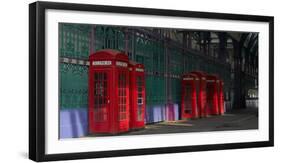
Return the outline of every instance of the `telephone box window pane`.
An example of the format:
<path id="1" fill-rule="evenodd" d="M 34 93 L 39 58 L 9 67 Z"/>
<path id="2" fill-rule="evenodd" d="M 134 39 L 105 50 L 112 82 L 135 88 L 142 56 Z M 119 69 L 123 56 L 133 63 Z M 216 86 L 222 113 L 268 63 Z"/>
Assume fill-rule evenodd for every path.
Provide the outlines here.
<path id="1" fill-rule="evenodd" d="M 138 98 L 138 104 L 141 104 L 139 105 L 143 104 L 142 99 L 143 98 Z"/>
<path id="2" fill-rule="evenodd" d="M 123 120 L 127 119 L 126 114 L 126 85 L 127 84 L 126 81 L 126 73 L 122 72 L 121 71 L 118 77 L 118 94 L 119 98 L 118 96 L 119 102 L 118 106 L 119 114 L 119 119 L 120 121 Z"/>
<path id="3" fill-rule="evenodd" d="M 104 84 L 104 90 L 107 90 L 107 82 L 105 80 L 103 84 Z M 107 91 L 104 91 L 104 96 L 107 96 Z"/>
<path id="4" fill-rule="evenodd" d="M 144 91 L 143 85 L 144 81 L 143 83 L 143 78 L 139 76 L 138 75 L 136 83 L 137 85 L 137 92 L 138 90 L 137 95 L 138 93 L 137 103 L 138 107 L 137 108 L 137 118 L 138 116 L 137 120 L 139 121 L 142 121 L 143 120 L 142 116 L 143 112 L 143 89 Z"/>
<path id="5" fill-rule="evenodd" d="M 103 79 L 105 79 L 107 75 L 107 74 L 103 72 L 96 72 L 94 75 L 94 112 L 94 121 L 98 122 L 105 121 L 107 118 L 106 95 L 107 97 L 107 81 Z"/>
<path id="6" fill-rule="evenodd" d="M 94 100 L 94 105 L 97 106 L 98 104 L 98 99 L 96 97 Z"/>
<path id="7" fill-rule="evenodd" d="M 142 121 L 143 120 L 142 115 L 142 106 L 140 105 L 138 105 L 138 109 L 137 112 L 138 118 L 137 119 L 138 121 Z"/>

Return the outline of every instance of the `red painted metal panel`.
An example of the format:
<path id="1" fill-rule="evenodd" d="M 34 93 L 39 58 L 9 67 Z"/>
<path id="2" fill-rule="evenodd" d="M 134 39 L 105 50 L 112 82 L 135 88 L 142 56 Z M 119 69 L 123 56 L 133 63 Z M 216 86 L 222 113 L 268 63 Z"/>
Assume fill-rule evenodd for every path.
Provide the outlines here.
<path id="1" fill-rule="evenodd" d="M 135 129 L 144 128 L 145 124 L 144 125 L 145 107 L 146 103 L 145 102 L 145 76 L 144 65 L 131 61 L 129 62 L 130 80 L 130 121 L 129 126 L 130 124 L 130 129 Z"/>
<path id="2" fill-rule="evenodd" d="M 198 116 L 202 118 L 203 117 L 207 117 L 206 102 L 207 102 L 206 99 L 206 74 L 204 72 L 198 71 L 193 71 L 189 73 L 194 74 L 198 76 L 199 80 L 199 85 L 198 92 L 199 92 L 197 96 L 198 102 L 197 100 L 198 108 Z"/>
<path id="3" fill-rule="evenodd" d="M 109 133 L 114 134 L 127 131 L 129 130 L 129 79 L 128 60 L 128 56 L 118 51 L 108 49 L 106 50 L 102 50 L 95 53 L 91 54 L 89 58 L 90 62 L 89 73 L 89 109 L 88 113 L 89 119 L 89 133 Z"/>

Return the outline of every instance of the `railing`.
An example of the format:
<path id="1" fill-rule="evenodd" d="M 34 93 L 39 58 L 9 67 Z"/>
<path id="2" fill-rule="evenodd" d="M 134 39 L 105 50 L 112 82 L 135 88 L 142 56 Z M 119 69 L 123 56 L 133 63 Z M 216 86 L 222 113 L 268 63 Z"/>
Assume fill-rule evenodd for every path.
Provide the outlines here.
<path id="1" fill-rule="evenodd" d="M 258 98 L 248 98 L 250 99 L 246 99 L 246 107 L 249 108 L 258 108 Z"/>

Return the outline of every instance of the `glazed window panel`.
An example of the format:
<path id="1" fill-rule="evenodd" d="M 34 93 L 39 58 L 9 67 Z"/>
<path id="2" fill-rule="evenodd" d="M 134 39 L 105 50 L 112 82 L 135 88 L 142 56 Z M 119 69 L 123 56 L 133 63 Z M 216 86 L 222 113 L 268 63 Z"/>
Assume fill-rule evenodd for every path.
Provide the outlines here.
<path id="1" fill-rule="evenodd" d="M 107 93 L 108 89 L 107 86 L 107 82 L 108 81 L 104 80 L 104 76 L 106 76 L 108 75 L 104 72 L 96 72 L 94 75 L 94 112 L 94 121 L 99 122 L 106 121 L 107 119 Z"/>
<path id="2" fill-rule="evenodd" d="M 138 93 L 137 91 L 138 96 L 137 101 L 137 117 L 138 117 L 137 119 L 138 121 L 142 121 L 143 119 L 143 108 L 144 100 L 143 102 L 144 94 L 143 90 L 144 85 L 143 78 L 140 76 L 138 76 L 137 79 L 137 89 Z"/>
<path id="3" fill-rule="evenodd" d="M 127 85 L 126 78 L 127 77 L 125 72 L 120 72 L 118 76 L 118 102 L 119 100 L 118 107 L 119 114 L 118 118 L 119 116 L 119 121 L 125 120 L 127 119 L 126 110 L 127 103 L 126 99 L 127 97 L 126 90 L 127 92 L 126 85 Z"/>

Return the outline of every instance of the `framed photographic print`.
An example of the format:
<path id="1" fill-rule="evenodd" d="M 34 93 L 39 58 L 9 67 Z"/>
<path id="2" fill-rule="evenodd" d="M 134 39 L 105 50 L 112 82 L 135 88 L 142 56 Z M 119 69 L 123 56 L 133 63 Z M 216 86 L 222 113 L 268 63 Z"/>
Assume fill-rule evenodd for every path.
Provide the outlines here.
<path id="1" fill-rule="evenodd" d="M 157 9 L 47 2 L 36 2 L 29 5 L 29 158 L 35 161 L 46 161 L 139 155 L 244 148 L 273 146 L 273 90 L 274 18 L 269 16 L 245 15 Z"/>

